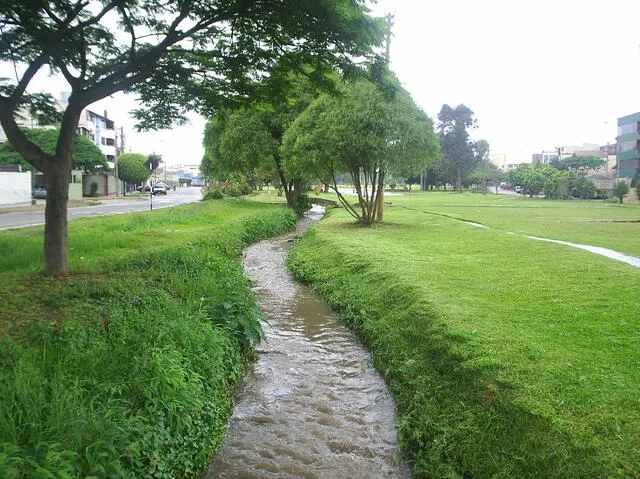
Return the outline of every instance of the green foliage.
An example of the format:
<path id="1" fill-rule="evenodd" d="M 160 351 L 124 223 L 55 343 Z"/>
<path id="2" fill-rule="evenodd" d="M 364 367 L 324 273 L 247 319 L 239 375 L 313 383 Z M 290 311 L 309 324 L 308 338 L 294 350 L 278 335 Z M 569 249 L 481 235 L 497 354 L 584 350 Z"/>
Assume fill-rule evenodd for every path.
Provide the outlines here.
<path id="1" fill-rule="evenodd" d="M 212 185 L 207 188 L 203 198 L 203 200 L 221 199 L 224 198 L 224 195 L 222 187 L 216 185 Z"/>
<path id="2" fill-rule="evenodd" d="M 224 193 L 229 196 L 236 197 L 249 194 L 251 192 L 251 188 L 244 177 L 237 175 L 232 180 L 230 183 L 226 183 L 223 188 Z"/>
<path id="3" fill-rule="evenodd" d="M 639 200 L 640 200 L 640 181 L 636 186 L 635 191 L 636 189 L 636 195 Z"/>
<path id="4" fill-rule="evenodd" d="M 97 195 L 98 190 L 99 186 L 97 182 L 93 181 L 90 185 L 90 193 L 89 193 L 91 197 L 96 197 Z"/>
<path id="5" fill-rule="evenodd" d="M 212 453 L 222 439 L 226 418 L 230 414 L 233 384 L 242 376 L 246 359 L 242 355 L 245 338 L 256 338 L 255 305 L 238 259 L 242 247 L 249 242 L 290 229 L 295 223 L 295 214 L 280 208 L 237 201 L 200 203 L 146 213 L 75 221 L 70 239 L 74 269 L 81 272 L 62 281 L 47 279 L 34 272 L 33 258 L 41 249 L 41 228 L 0 233 L 0 252 L 14 245 L 12 258 L 0 254 L 0 370 L 0 477 L 103 477 L 168 478 L 195 477 L 206 467 Z M 211 305 L 231 304 L 232 320 L 213 323 L 201 309 L 202 297 Z M 234 317 L 239 329 L 229 329 Z"/>
<path id="6" fill-rule="evenodd" d="M 89 139 L 79 134 L 76 134 L 75 141 L 75 148 L 72 157 L 72 167 L 75 169 L 81 169 L 88 172 L 94 172 L 99 169 L 105 171 L 109 170 L 106 158 L 99 148 Z M 55 151 L 59 133 L 58 129 L 32 129 L 24 128 L 23 131 L 27 138 L 48 154 L 53 154 Z M 17 164 L 21 165 L 23 170 L 28 171 L 34 171 L 34 167 L 23 158 L 10 143 L 5 141 L 0 144 L 0 164 Z"/>
<path id="7" fill-rule="evenodd" d="M 207 175 L 225 181 L 238 174 L 254 177 L 257 183 L 281 183 L 290 207 L 294 207 L 305 183 L 309 179 L 301 175 L 291 175 L 283 169 L 281 155 L 281 143 L 285 130 L 298 114 L 306 108 L 315 95 L 313 84 L 303 76 L 291 74 L 281 80 L 285 89 L 269 101 L 247 105 L 236 111 L 220 111 L 207 125 L 205 131 L 205 155 L 203 159 L 202 166 Z M 270 81 L 269 88 L 274 86 Z"/>
<path id="8" fill-rule="evenodd" d="M 597 188 L 595 182 L 583 176 L 579 176 L 574 191 L 576 196 L 581 199 L 591 199 L 595 197 L 597 193 Z"/>
<path id="9" fill-rule="evenodd" d="M 151 173 L 149 169 L 145 164 L 147 160 L 147 156 L 137 153 L 124 153 L 117 157 L 118 173 L 119 179 L 128 183 L 135 184 L 143 183 L 149 178 Z"/>
<path id="10" fill-rule="evenodd" d="M 618 198 L 620 204 L 624 203 L 623 202 L 624 196 L 631 190 L 625 181 L 618 181 L 614 188 L 614 189 L 613 193 L 616 198 Z"/>
<path id="11" fill-rule="evenodd" d="M 162 156 L 154 153 L 149 155 L 148 156 L 144 163 L 144 166 L 151 171 L 155 170 L 162 162 Z"/>
<path id="12" fill-rule="evenodd" d="M 586 178 L 584 173 L 571 168 L 560 170 L 550 165 L 538 164 L 524 164 L 509 172 L 507 176 L 509 181 L 512 185 L 522 187 L 531 196 L 537 195 L 542 191 L 548 199 L 567 199 L 573 196 L 582 199 L 590 199 L 594 197 L 596 193 L 596 186 L 594 182 Z"/>
<path id="13" fill-rule="evenodd" d="M 430 119 L 418 108 L 407 93 L 399 90 L 394 98 L 389 99 L 370 82 L 363 80 L 343 85 L 339 96 L 323 95 L 313 102 L 292 124 L 286 132 L 283 141 L 285 168 L 291 175 L 316 177 L 337 191 L 337 179 L 341 173 L 348 173 L 359 197 L 357 206 L 352 205 L 339 193 L 339 200 L 349 213 L 360 222 L 371 225 L 376 219 L 379 206 L 377 200 L 380 191 L 384 188 L 385 178 L 390 168 L 407 166 L 409 172 L 414 170 L 409 164 L 424 166 L 437 152 L 437 142 Z"/>
<path id="14" fill-rule="evenodd" d="M 473 183 L 483 184 L 484 192 L 486 195 L 490 184 L 496 186 L 501 182 L 505 175 L 503 171 L 494 165 L 489 160 L 484 160 L 478 164 L 474 170 L 469 175 L 469 180 Z"/>
<path id="15" fill-rule="evenodd" d="M 202 310 L 215 325 L 226 328 L 230 331 L 231 334 L 240 344 L 244 353 L 248 353 L 253 344 L 263 339 L 264 335 L 259 321 L 264 319 L 256 303 L 254 298 L 236 292 L 229 295 L 219 302 L 211 305 L 206 304 L 203 297 Z"/>
<path id="16" fill-rule="evenodd" d="M 50 199 L 56 196 L 45 216 L 46 272 L 54 277 L 68 273 L 66 194 L 63 190 L 69 174 L 74 136 L 82 110 L 90 104 L 120 91 L 134 92 L 145 107 L 133 112 L 140 129 L 157 129 L 187 122 L 186 112 L 192 110 L 210 113 L 226 106 L 246 103 L 247 99 L 270 98 L 270 89 L 263 89 L 264 78 L 273 78 L 272 83 L 296 70 L 310 69 L 309 78 L 325 81 L 326 72 L 336 69 L 346 73 L 360 70 L 355 62 L 373 55 L 372 49 L 384 38 L 381 23 L 367 15 L 369 10 L 363 3 L 346 0 L 323 0 L 296 2 L 265 0 L 256 5 L 252 2 L 195 1 L 177 2 L 102 0 L 48 2 L 45 7 L 39 2 L 0 2 L 0 62 L 11 67 L 15 75 L 0 79 L 0 121 L 9 141 L 25 159 L 48 178 Z M 33 88 L 31 82 L 41 70 L 59 72 L 66 78 L 72 90 L 61 119 L 56 155 L 48 155 L 19 133 L 16 120 L 22 107 L 38 107 L 45 116 L 53 104 L 50 95 L 36 96 L 25 93 Z"/>
<path id="17" fill-rule="evenodd" d="M 395 226 L 354 230 L 346 214 L 335 210 L 294 246 L 288 261 L 293 271 L 320 292 L 370 347 L 374 363 L 386 379 L 394 395 L 399 414 L 398 433 L 404 449 L 411 459 L 415 477 L 550 477 L 633 477 L 640 466 L 640 431 L 635 403 L 639 372 L 628 359 L 637 348 L 637 298 L 639 293 L 638 269 L 582 251 L 510 234 L 514 231 L 541 236 L 553 232 L 555 238 L 575 241 L 575 236 L 588 235 L 587 229 L 607 228 L 604 247 L 613 244 L 616 230 L 634 240 L 637 223 L 599 225 L 590 218 L 635 218 L 638 209 L 627 209 L 543 200 L 417 193 L 406 197 L 407 209 L 395 206 L 404 197 L 396 197 L 386 216 Z M 492 229 L 473 228 L 459 219 L 490 225 Z"/>
<path id="18" fill-rule="evenodd" d="M 455 184 L 457 191 L 461 190 L 463 181 L 474 168 L 478 162 L 484 159 L 488 152 L 488 143 L 479 143 L 478 148 L 480 152 L 478 156 L 474 150 L 474 143 L 470 141 L 468 130 L 477 126 L 473 111 L 463 104 L 453 108 L 446 103 L 438 114 L 438 129 L 443 158 L 438 170 L 443 183 Z"/>
<path id="19" fill-rule="evenodd" d="M 606 160 L 593 156 L 573 156 L 567 158 L 559 159 L 555 159 L 550 162 L 550 165 L 560 170 L 571 170 L 583 173 L 586 173 L 590 170 L 595 170 L 602 167 L 606 164 Z"/>
<path id="20" fill-rule="evenodd" d="M 307 194 L 301 194 L 298 200 L 294 206 L 294 210 L 298 217 L 302 217 L 306 211 L 307 211 L 313 206 Z"/>

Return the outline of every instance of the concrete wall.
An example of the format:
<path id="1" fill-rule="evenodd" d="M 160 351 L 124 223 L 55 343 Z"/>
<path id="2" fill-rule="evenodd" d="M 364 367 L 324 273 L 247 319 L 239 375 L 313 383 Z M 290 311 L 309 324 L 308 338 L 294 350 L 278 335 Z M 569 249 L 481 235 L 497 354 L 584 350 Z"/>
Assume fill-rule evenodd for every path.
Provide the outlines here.
<path id="1" fill-rule="evenodd" d="M 86 175 L 82 177 L 83 183 L 82 190 L 85 197 L 91 196 L 91 183 L 95 182 L 98 186 L 96 196 L 115 196 L 118 180 L 112 174 L 96 174 L 92 175 Z M 123 190 L 122 182 L 120 182 L 118 193 L 122 194 Z"/>
<path id="2" fill-rule="evenodd" d="M 29 203 L 31 202 L 31 172 L 0 172 L 0 205 L 11 205 Z"/>

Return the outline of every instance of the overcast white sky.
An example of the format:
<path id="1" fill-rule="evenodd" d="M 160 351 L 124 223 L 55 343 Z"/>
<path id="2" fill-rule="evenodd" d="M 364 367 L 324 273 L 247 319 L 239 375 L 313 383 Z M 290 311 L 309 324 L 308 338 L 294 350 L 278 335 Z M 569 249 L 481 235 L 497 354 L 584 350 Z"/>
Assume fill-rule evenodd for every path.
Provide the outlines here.
<path id="1" fill-rule="evenodd" d="M 434 119 L 444 103 L 454 106 L 463 103 L 475 112 L 479 127 L 473 137 L 490 141 L 492 153 L 507 153 L 509 162 L 530 161 L 531 153 L 566 145 L 614 142 L 617 118 L 640 110 L 640 0 L 537 0 L 533 2 L 502 0 L 380 0 L 373 7 L 375 14 L 395 13 L 391 51 L 391 67 L 418 104 Z M 167 164 L 199 164 L 203 154 L 202 137 L 205 120 L 193 114 L 192 124 L 167 131 L 147 133 L 134 133 L 127 113 L 135 104 L 120 94 L 104 100 L 93 108 L 98 112 L 106 109 L 117 124 L 125 127 L 128 149 L 145 154 L 154 152 L 162 154 Z M 55 94 L 65 88 L 50 79 L 42 83 Z"/>
<path id="2" fill-rule="evenodd" d="M 489 140 L 493 153 L 507 153 L 510 162 L 530 161 L 531 153 L 564 145 L 613 142 L 617 134 L 617 118 L 640 111 L 640 0 L 538 0 L 531 2 L 500 0 L 447 0 L 437 1 L 415 0 L 381 0 L 375 8 L 380 13 L 395 13 L 391 51 L 391 67 L 419 105 L 434 119 L 444 103 L 454 106 L 463 103 L 475 112 L 479 127 L 473 136 Z"/>

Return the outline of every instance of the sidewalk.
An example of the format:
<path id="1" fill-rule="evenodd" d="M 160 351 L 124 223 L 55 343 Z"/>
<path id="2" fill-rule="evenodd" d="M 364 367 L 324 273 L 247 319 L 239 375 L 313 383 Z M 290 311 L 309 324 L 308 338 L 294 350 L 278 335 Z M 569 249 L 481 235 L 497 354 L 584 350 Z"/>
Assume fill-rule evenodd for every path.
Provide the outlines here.
<path id="1" fill-rule="evenodd" d="M 35 205 L 31 203 L 22 203 L 7 205 L 0 205 L 0 214 L 19 212 L 40 211 L 45 210 L 46 200 L 44 199 L 35 199 Z M 93 206 L 101 204 L 103 201 L 116 200 L 138 199 L 138 196 L 121 196 L 117 197 L 113 196 L 103 197 L 86 198 L 82 200 L 69 200 L 68 204 L 68 208 L 84 206 Z"/>

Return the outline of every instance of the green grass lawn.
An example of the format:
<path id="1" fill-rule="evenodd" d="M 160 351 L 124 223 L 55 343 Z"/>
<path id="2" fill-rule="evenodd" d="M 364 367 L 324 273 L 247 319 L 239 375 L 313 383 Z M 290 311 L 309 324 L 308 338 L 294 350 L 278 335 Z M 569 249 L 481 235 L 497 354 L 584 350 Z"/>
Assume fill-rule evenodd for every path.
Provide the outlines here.
<path id="1" fill-rule="evenodd" d="M 559 240 L 604 247 L 640 257 L 640 204 L 616 204 L 593 200 L 550 200 L 531 198 L 520 195 L 501 195 L 489 194 L 485 196 L 479 193 L 429 192 L 413 191 L 409 193 L 402 193 L 385 196 L 385 201 L 392 204 L 386 208 L 388 212 L 398 208 L 408 208 L 428 214 L 445 215 L 450 217 L 479 223 L 493 229 L 520 234 L 538 236 Z M 335 198 L 333 194 L 323 194 L 322 197 Z"/>
<path id="2" fill-rule="evenodd" d="M 420 477 L 638 477 L 640 469 L 640 269 L 575 248 L 532 240 L 521 235 L 532 235 L 601 246 L 640 256 L 640 206 L 575 201 L 555 202 L 527 198 L 444 193 L 414 193 L 404 196 L 386 196 L 392 205 L 385 210 L 385 224 L 369 228 L 358 226 L 343 211 L 335 210 L 294 247 L 289 263 L 296 274 L 312 283 L 341 313 L 346 322 L 359 332 L 370 347 L 377 367 L 385 374 L 396 399 L 401 418 L 399 429 L 402 442 Z M 472 227 L 459 219 L 485 224 L 491 229 Z"/>
<path id="3" fill-rule="evenodd" d="M 221 442 L 227 418 L 231 411 L 234 383 L 243 375 L 249 339 L 257 332 L 256 306 L 238 258 L 244 246 L 261 238 L 281 233 L 295 226 L 295 215 L 284 208 L 232 199 L 205 202 L 133 214 L 70 221 L 69 245 L 71 273 L 64 281 L 42 277 L 42 226 L 0 232 L 0 478 L 134 477 L 167 478 L 196 477 L 205 468 L 216 445 Z"/>

